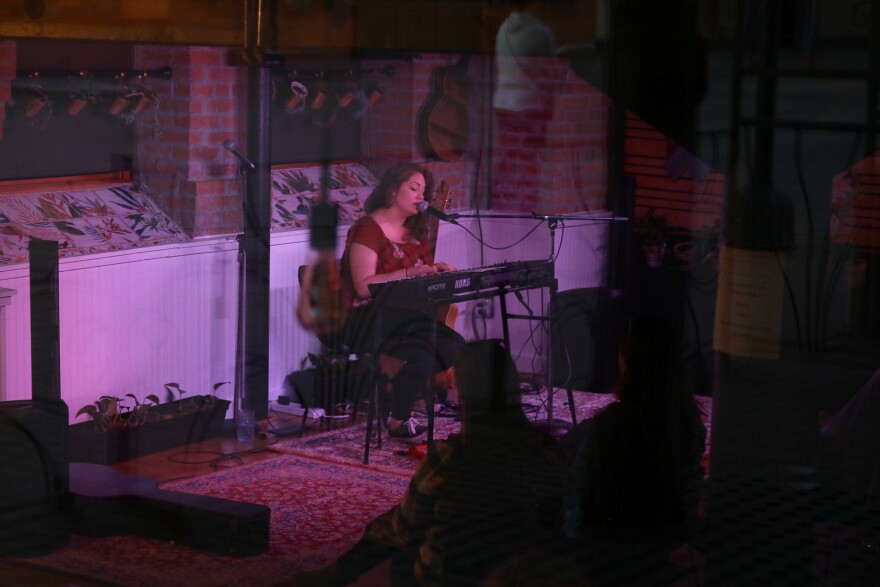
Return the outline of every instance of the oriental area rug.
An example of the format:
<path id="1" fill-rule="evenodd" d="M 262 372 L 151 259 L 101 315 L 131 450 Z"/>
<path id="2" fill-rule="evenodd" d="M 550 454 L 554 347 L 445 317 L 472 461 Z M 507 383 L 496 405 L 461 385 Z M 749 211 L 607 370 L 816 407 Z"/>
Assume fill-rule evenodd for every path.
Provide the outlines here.
<path id="1" fill-rule="evenodd" d="M 266 587 L 290 585 L 296 572 L 315 570 L 333 561 L 359 539 L 367 523 L 399 502 L 420 460 L 412 445 L 385 440 L 380 450 L 372 443 L 369 465 L 362 465 L 366 425 L 346 419 L 325 424 L 331 429 L 299 438 L 284 437 L 267 447 L 278 454 L 272 458 L 189 479 L 162 484 L 161 489 L 264 505 L 271 509 L 269 551 L 252 557 L 233 558 L 179 544 L 136 536 L 85 537 L 72 535 L 68 545 L 48 555 L 15 560 L 21 564 L 105 584 L 129 587 L 218 587 L 233 586 Z M 537 421 L 571 421 L 564 391 L 554 397 L 554 418 L 548 419 L 541 396 L 524 395 L 528 415 Z M 575 407 L 579 423 L 615 400 L 610 395 L 575 392 Z M 459 430 L 459 421 L 441 410 L 435 422 L 435 439 L 442 439 Z M 708 433 L 712 399 L 697 397 Z"/>
<path id="2" fill-rule="evenodd" d="M 279 455 L 274 458 L 187 480 L 163 484 L 162 489 L 260 504 L 271 508 L 269 552 L 251 557 L 233 558 L 177 544 L 134 536 L 88 537 L 72 536 L 70 544 L 48 555 L 20 560 L 26 564 L 108 584 L 130 587 L 259 587 L 290 584 L 295 573 L 319 568 L 333 561 L 360 537 L 366 523 L 398 502 L 409 480 L 409 474 L 341 465 L 290 455 Z"/>
<path id="3" fill-rule="evenodd" d="M 327 429 L 322 432 L 293 439 L 283 438 L 269 448 L 274 451 L 317 458 L 336 463 L 357 465 L 363 463 L 366 434 L 366 422 L 350 426 L 350 418 L 340 422 L 330 421 L 316 424 Z M 425 449 L 425 435 L 414 441 L 389 440 L 383 427 L 382 447 L 377 447 L 375 424 L 369 454 L 368 465 L 370 469 L 413 474 Z M 553 424 L 551 432 L 557 437 L 566 431 L 559 426 L 572 423 L 566 394 L 563 390 L 555 392 L 553 400 L 553 419 L 547 419 L 546 400 L 544 394 L 525 394 L 522 399 L 524 410 L 532 421 L 541 426 L 548 422 Z M 583 422 L 614 401 L 613 394 L 573 391 L 576 422 Z M 444 439 L 460 430 L 460 425 L 451 411 L 438 407 L 435 416 L 434 439 Z M 703 396 L 694 396 L 707 430 L 705 461 L 707 461 L 710 448 L 712 398 Z M 416 411 L 417 420 L 425 421 L 425 413 Z"/>

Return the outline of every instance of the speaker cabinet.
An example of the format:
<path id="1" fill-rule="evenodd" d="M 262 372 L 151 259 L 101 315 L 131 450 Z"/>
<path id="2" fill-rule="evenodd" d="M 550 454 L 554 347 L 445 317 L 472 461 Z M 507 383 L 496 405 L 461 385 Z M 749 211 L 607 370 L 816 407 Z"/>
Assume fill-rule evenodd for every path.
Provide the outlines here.
<path id="1" fill-rule="evenodd" d="M 269 550 L 270 509 L 262 505 L 159 489 L 155 481 L 145 477 L 126 475 L 102 465 L 83 463 L 71 463 L 70 468 L 71 473 L 72 527 L 76 533 L 90 536 L 137 535 L 165 541 L 171 541 L 229 556 L 242 557 L 265 553 Z"/>
<path id="2" fill-rule="evenodd" d="M 68 535 L 65 519 L 69 482 L 67 448 L 68 408 L 62 401 L 27 400 L 0 403 L 0 510 L 0 555 L 17 556 L 35 556 L 51 552 L 67 543 Z"/>
<path id="3" fill-rule="evenodd" d="M 553 384 L 559 386 L 565 386 L 570 382 L 573 389 L 596 392 L 610 392 L 615 385 L 620 372 L 617 363 L 620 332 L 632 314 L 631 304 L 625 296 L 612 296 L 605 288 L 584 288 L 559 292 L 556 296 L 553 310 L 552 350 Z"/>

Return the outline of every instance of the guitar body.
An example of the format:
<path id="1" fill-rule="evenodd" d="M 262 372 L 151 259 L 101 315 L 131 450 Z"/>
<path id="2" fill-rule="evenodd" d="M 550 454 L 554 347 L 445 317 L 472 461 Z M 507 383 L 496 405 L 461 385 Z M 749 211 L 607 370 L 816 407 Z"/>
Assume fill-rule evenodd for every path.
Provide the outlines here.
<path id="1" fill-rule="evenodd" d="M 430 205 L 445 213 L 449 206 L 452 194 L 446 181 L 441 179 Z M 436 319 L 451 329 L 455 330 L 455 323 L 460 309 L 454 304 L 445 304 L 437 307 Z M 437 374 L 434 381 L 439 387 L 447 389 L 454 387 L 454 372 L 451 367 Z M 429 215 L 428 220 L 430 229 L 428 238 L 432 257 L 435 253 L 439 226 L 439 219 Z"/>
<path id="2" fill-rule="evenodd" d="M 437 160 L 448 161 L 458 161 L 466 151 L 469 132 L 468 104 L 472 88 L 471 81 L 466 70 L 466 57 L 457 66 L 439 67 L 434 70 L 432 78 L 432 93 L 423 105 L 418 118 L 418 137 L 420 147 L 426 156 Z"/>
<path id="3" fill-rule="evenodd" d="M 437 320 L 444 324 L 451 329 L 455 330 L 455 323 L 459 313 L 458 306 L 453 303 L 437 307 Z M 438 387 L 445 389 L 449 389 L 455 387 L 454 368 L 449 366 L 449 368 L 436 374 L 435 378 L 435 382 Z"/>

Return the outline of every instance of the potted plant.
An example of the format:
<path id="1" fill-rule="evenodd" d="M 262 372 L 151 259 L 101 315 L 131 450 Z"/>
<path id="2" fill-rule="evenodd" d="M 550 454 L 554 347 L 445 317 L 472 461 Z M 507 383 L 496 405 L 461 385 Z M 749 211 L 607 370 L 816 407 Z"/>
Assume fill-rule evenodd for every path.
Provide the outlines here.
<path id="1" fill-rule="evenodd" d="M 217 390 L 230 382 L 215 383 L 211 394 L 183 397 L 188 393 L 176 383 L 168 383 L 164 386 L 170 401 L 161 404 L 157 395 L 151 394 L 140 400 L 133 394 L 127 394 L 122 398 L 106 395 L 80 409 L 75 417 L 88 416 L 91 420 L 69 426 L 69 461 L 76 462 L 111 464 L 213 437 L 220 434 L 230 402 L 216 397 Z"/>
<path id="2" fill-rule="evenodd" d="M 651 268 L 659 268 L 663 266 L 666 257 L 669 237 L 669 229 L 666 218 L 657 214 L 654 208 L 650 208 L 647 212 L 636 219 L 635 231 L 642 238 L 642 245 L 647 265 Z"/>
<path id="3" fill-rule="evenodd" d="M 106 430 L 118 427 L 132 427 L 141 425 L 148 421 L 156 419 L 158 415 L 151 408 L 160 404 L 159 398 L 153 394 L 147 395 L 142 403 L 134 394 L 125 394 L 132 399 L 134 405 L 130 408 L 124 404 L 124 400 L 114 396 L 102 396 L 96 401 L 81 408 L 77 413 L 75 417 L 86 415 L 90 417 L 95 428 L 99 430 Z"/>

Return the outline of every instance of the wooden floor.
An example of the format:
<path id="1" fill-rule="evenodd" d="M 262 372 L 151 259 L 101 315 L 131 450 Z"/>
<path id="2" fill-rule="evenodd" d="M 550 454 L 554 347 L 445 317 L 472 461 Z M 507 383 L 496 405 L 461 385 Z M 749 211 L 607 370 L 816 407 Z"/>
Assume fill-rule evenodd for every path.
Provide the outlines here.
<path id="1" fill-rule="evenodd" d="M 265 449 L 278 438 L 267 432 L 269 425 L 265 420 L 258 423 L 260 431 L 251 442 L 239 442 L 232 433 L 200 442 L 113 465 L 114 469 L 127 474 L 152 478 L 160 483 L 190 478 L 211 473 L 224 468 L 265 460 L 278 455 Z M 0 558 L 0 586 L 5 587 L 105 587 L 119 584 L 93 581 L 32 568 L 24 561 Z M 277 428 L 299 423 L 300 417 L 271 415 L 272 426 Z M 313 433 L 314 429 L 307 428 L 305 434 Z"/>

